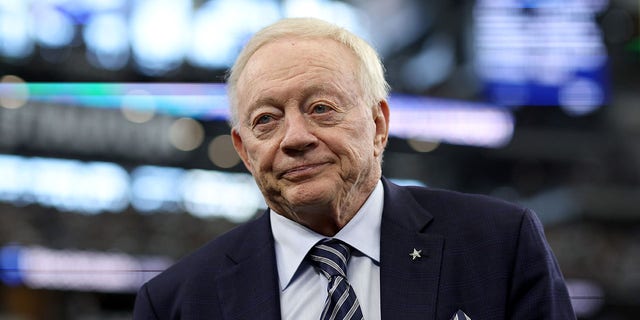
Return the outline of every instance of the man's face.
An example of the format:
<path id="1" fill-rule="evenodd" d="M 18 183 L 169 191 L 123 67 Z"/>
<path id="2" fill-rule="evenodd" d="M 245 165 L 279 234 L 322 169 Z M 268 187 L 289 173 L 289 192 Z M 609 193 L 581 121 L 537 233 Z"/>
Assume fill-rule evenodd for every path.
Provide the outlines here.
<path id="1" fill-rule="evenodd" d="M 349 202 L 356 202 L 358 209 L 380 177 L 379 159 L 387 140 L 388 109 L 385 101 L 375 106 L 365 105 L 358 76 L 359 64 L 354 54 L 342 44 L 329 39 L 281 39 L 263 46 L 252 56 L 238 80 L 237 89 L 239 123 L 232 132 L 234 144 L 247 168 L 251 171 L 271 208 L 299 222 L 305 222 L 304 214 L 328 208 L 341 210 L 349 206 Z M 291 217 L 292 211 L 301 216 Z"/>

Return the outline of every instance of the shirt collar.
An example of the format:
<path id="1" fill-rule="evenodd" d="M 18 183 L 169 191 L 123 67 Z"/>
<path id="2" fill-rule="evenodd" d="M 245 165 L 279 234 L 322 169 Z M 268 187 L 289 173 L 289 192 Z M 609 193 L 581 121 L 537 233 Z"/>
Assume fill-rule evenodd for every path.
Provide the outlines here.
<path id="1" fill-rule="evenodd" d="M 300 265 L 311 248 L 318 242 L 326 237 L 311 230 L 271 210 L 270 217 L 272 232 L 274 238 L 278 273 L 281 291 L 289 285 Z M 334 237 L 350 245 L 371 259 L 377 264 L 380 259 L 380 231 L 384 194 L 382 183 L 379 181 L 370 196 L 349 223 L 338 232 Z"/>

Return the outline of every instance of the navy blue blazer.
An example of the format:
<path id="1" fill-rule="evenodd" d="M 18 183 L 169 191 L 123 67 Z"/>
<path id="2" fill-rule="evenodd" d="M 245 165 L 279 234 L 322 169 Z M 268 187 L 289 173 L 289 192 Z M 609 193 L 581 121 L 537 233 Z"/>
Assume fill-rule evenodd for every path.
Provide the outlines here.
<path id="1" fill-rule="evenodd" d="M 381 311 L 383 319 L 449 319 L 460 309 L 472 319 L 575 319 L 562 274 L 544 236 L 541 224 L 533 212 L 518 206 L 487 197 L 419 187 L 400 187 L 384 179 L 384 207 L 382 216 L 380 269 L 381 285 Z M 145 284 L 137 293 L 133 319 L 280 319 L 279 285 L 274 246 L 268 213 L 259 218 L 244 224 L 213 240 Z M 413 260 L 410 254 L 414 248 L 422 251 L 421 257 Z"/>

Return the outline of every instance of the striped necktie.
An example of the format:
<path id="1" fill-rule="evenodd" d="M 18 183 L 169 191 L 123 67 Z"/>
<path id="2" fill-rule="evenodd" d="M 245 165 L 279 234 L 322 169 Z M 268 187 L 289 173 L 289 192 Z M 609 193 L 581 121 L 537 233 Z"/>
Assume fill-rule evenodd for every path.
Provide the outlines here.
<path id="1" fill-rule="evenodd" d="M 359 320 L 363 319 L 363 314 L 355 293 L 353 289 L 346 279 L 346 270 L 348 261 L 350 257 L 350 247 L 339 240 L 333 239 L 332 240 L 320 242 L 313 247 L 309 254 L 309 258 L 312 262 L 315 268 L 322 272 L 328 280 L 328 294 L 320 320 L 341 320 L 352 319 Z"/>

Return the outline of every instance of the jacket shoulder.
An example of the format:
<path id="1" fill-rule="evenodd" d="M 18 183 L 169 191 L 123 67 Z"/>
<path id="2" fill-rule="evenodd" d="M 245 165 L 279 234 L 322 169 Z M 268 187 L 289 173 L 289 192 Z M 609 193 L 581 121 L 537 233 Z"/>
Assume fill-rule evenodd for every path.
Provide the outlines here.
<path id="1" fill-rule="evenodd" d="M 530 210 L 520 205 L 490 196 L 466 193 L 441 189 L 409 186 L 405 188 L 417 202 L 435 216 L 452 215 L 467 217 L 481 218 L 485 217 L 510 218 L 522 219 L 524 215 L 528 214 Z"/>
<path id="2" fill-rule="evenodd" d="M 216 278 L 236 263 L 230 253 L 241 250 L 243 246 L 268 245 L 268 241 L 261 241 L 270 236 L 270 229 L 268 225 L 268 214 L 259 218 L 241 225 L 213 239 L 199 248 L 180 259 L 174 264 L 147 282 L 138 292 L 138 296 L 144 296 L 156 314 L 178 314 L 184 300 L 198 292 L 201 287 L 206 286 L 209 291 L 215 286 Z"/>
<path id="3" fill-rule="evenodd" d="M 392 184 L 388 184 L 389 200 L 389 206 L 385 203 L 388 210 L 387 215 L 397 216 L 391 220 L 401 223 L 403 219 L 399 216 L 411 216 L 409 220 L 419 224 L 426 216 L 429 222 L 427 227 L 430 232 L 446 235 L 450 241 L 464 243 L 464 241 L 473 241 L 477 239 L 494 239 L 501 238 L 500 242 L 509 242 L 504 239 L 514 239 L 518 237 L 519 231 L 524 221 L 536 215 L 532 211 L 519 205 L 488 196 L 427 187 L 399 186 Z"/>

